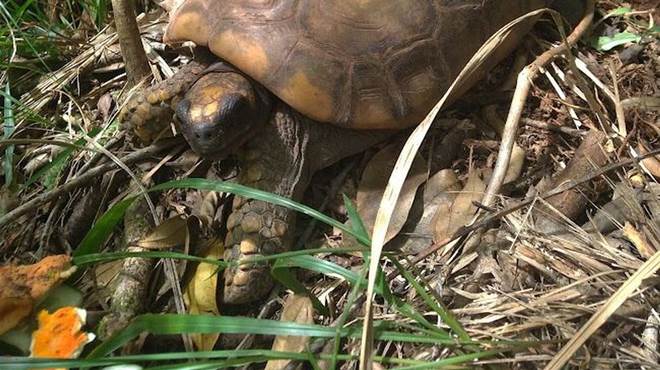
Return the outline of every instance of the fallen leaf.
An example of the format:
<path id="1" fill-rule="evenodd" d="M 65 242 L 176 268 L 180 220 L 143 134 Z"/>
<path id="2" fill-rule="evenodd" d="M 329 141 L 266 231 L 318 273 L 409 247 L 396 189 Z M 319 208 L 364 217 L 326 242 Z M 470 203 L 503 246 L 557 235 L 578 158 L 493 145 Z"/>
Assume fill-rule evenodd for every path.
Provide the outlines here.
<path id="1" fill-rule="evenodd" d="M 136 246 L 147 249 L 166 249 L 184 245 L 189 237 L 189 232 L 186 218 L 181 216 L 177 216 L 166 220 L 159 225 L 148 235 L 137 242 Z"/>
<path id="2" fill-rule="evenodd" d="M 640 255 L 646 259 L 650 259 L 657 251 L 655 249 L 648 241 L 645 235 L 628 222 L 626 222 L 623 230 L 623 234 L 636 248 Z"/>
<path id="3" fill-rule="evenodd" d="M 102 122 L 107 122 L 109 117 L 110 117 L 110 113 L 114 105 L 114 101 L 112 96 L 109 92 L 100 97 L 97 104 L 98 111 L 102 118 Z"/>
<path id="4" fill-rule="evenodd" d="M 85 333 L 80 330 L 85 323 L 86 319 L 86 310 L 68 306 L 59 309 L 52 314 L 45 310 L 41 311 L 38 316 L 39 328 L 33 332 L 31 346 L 30 344 L 31 357 L 69 359 L 73 359 L 78 357 L 86 344 L 94 340 L 95 337 L 93 333 Z"/>
<path id="5" fill-rule="evenodd" d="M 658 179 L 660 179 L 660 156 L 650 156 L 643 159 L 642 158 L 641 163 L 652 175 Z M 647 148 L 640 143 L 638 145 L 638 151 L 640 155 L 645 155 L 649 153 L 649 150 L 645 149 Z"/>
<path id="6" fill-rule="evenodd" d="M 199 263 L 192 278 L 184 292 L 184 300 L 188 308 L 189 314 L 215 316 L 219 315 L 219 309 L 217 305 L 216 294 L 218 275 L 218 266 L 207 263 Z M 212 350 L 219 338 L 219 333 L 211 333 L 209 334 L 191 334 L 191 337 L 197 348 L 202 351 L 207 351 Z M 216 240 L 211 245 L 205 258 L 214 259 L 220 259 L 224 252 L 224 245 L 220 240 Z"/>
<path id="7" fill-rule="evenodd" d="M 101 288 L 107 288 L 111 287 L 114 283 L 122 268 L 124 260 L 120 259 L 119 260 L 111 261 L 101 264 L 96 265 L 93 270 L 95 279 L 96 285 Z"/>
<path id="8" fill-rule="evenodd" d="M 422 197 L 416 197 L 406 222 L 398 235 L 388 243 L 388 248 L 399 250 L 406 254 L 411 253 L 415 254 L 428 247 L 433 242 L 434 226 L 433 221 L 436 214 L 436 210 L 444 203 L 447 209 L 454 200 L 461 186 L 459 180 L 451 169 L 446 169 L 440 171 L 430 178 L 424 186 Z"/>
<path id="9" fill-rule="evenodd" d="M 438 206 L 433 222 L 434 228 L 434 241 L 439 242 L 448 238 L 461 227 L 469 223 L 473 218 L 476 211 L 476 207 L 472 202 L 481 200 L 486 187 L 480 176 L 480 170 L 471 171 L 465 184 L 462 190 L 451 204 L 445 203 Z"/>
<path id="10" fill-rule="evenodd" d="M 304 295 L 292 294 L 285 301 L 280 321 L 300 323 L 301 324 L 314 324 L 313 318 L 314 312 L 312 302 L 310 298 Z M 309 343 L 310 338 L 302 336 L 286 336 L 280 335 L 275 338 L 272 348 L 273 351 L 280 351 L 301 353 L 306 350 Z M 285 369 L 291 362 L 291 360 L 269 360 L 264 370 L 274 370 Z"/>
<path id="11" fill-rule="evenodd" d="M 363 173 L 358 189 L 356 204 L 358 211 L 367 230 L 372 233 L 378 209 L 391 173 L 393 169 L 402 147 L 402 143 L 398 142 L 385 147 L 372 158 Z M 416 157 L 409 174 L 406 179 L 396 205 L 392 220 L 389 226 L 385 242 L 390 240 L 399 233 L 406 221 L 418 188 L 427 178 L 427 168 L 421 157 Z"/>
<path id="12" fill-rule="evenodd" d="M 72 275 L 75 271 L 75 267 L 71 265 L 71 258 L 66 255 L 47 256 L 36 264 L 19 266 L 12 264 L 0 267 L 0 319 L 0 334 L 4 333 L 17 325 L 32 312 L 35 304 L 51 290 Z"/>

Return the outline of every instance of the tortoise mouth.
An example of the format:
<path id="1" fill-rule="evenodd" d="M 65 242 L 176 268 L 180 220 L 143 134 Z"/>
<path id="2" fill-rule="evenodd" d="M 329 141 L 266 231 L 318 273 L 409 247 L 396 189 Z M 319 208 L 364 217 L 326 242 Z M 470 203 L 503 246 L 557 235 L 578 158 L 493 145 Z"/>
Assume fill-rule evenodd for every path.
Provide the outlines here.
<path id="1" fill-rule="evenodd" d="M 223 159 L 238 149 L 248 139 L 251 129 L 248 124 L 242 129 L 237 129 L 230 131 L 223 130 L 220 123 L 214 123 L 199 123 L 183 125 L 183 134 L 187 142 L 196 153 L 205 158 L 215 160 Z"/>

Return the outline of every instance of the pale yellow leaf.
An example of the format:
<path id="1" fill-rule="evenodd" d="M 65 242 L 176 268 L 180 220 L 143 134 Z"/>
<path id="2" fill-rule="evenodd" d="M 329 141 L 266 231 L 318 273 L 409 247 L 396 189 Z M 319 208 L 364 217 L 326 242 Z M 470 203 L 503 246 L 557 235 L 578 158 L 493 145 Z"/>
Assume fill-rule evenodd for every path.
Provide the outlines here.
<path id="1" fill-rule="evenodd" d="M 293 294 L 288 297 L 284 304 L 281 321 L 301 323 L 302 324 L 314 324 L 314 312 L 312 302 L 308 297 L 303 295 Z M 302 352 L 306 350 L 310 339 L 309 337 L 295 336 L 277 336 L 274 341 L 272 348 L 273 351 L 298 352 Z M 284 369 L 292 361 L 288 360 L 269 360 L 264 370 L 275 370 Z"/>
<path id="2" fill-rule="evenodd" d="M 184 300 L 188 308 L 189 314 L 215 316 L 220 314 L 216 299 L 216 293 L 218 277 L 218 266 L 207 263 L 199 263 L 192 278 L 184 292 Z M 191 337 L 197 348 L 202 351 L 212 350 L 219 338 L 219 334 L 214 333 L 210 334 L 191 334 Z M 211 245 L 205 258 L 216 259 L 220 259 L 224 252 L 224 246 L 222 242 L 218 240 Z"/>
<path id="3" fill-rule="evenodd" d="M 469 175 L 467 181 L 462 190 L 451 204 L 447 202 L 441 203 L 438 207 L 433 221 L 434 229 L 434 241 L 438 242 L 444 240 L 452 235 L 461 227 L 470 223 L 476 211 L 476 207 L 472 202 L 481 200 L 486 187 L 479 174 L 479 171 L 472 171 Z"/>

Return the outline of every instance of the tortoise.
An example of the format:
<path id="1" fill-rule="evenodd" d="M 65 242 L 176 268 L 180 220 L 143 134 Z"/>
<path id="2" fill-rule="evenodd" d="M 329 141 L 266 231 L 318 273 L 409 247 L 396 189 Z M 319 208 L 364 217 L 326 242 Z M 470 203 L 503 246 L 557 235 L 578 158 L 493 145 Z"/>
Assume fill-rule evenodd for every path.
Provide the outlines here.
<path id="1" fill-rule="evenodd" d="M 239 181 L 243 184 L 297 200 L 301 198 L 314 172 L 383 140 L 391 133 L 418 124 L 442 95 L 469 59 L 488 37 L 514 18 L 547 5 L 552 0 L 428 0 L 406 1 L 369 0 L 184 0 L 171 12 L 164 38 L 166 42 L 191 41 L 213 53 L 181 68 L 173 77 L 135 95 L 127 105 L 123 120 L 139 139 L 150 142 L 175 113 L 184 136 L 194 151 L 213 160 L 235 153 L 241 162 Z M 259 255 L 269 255 L 289 250 L 295 217 L 290 209 L 236 196 L 227 222 L 226 259 L 235 261 Z M 224 302 L 230 304 L 248 303 L 262 298 L 274 285 L 266 264 L 242 264 L 225 270 Z M 503 59 L 521 37 L 520 33 L 495 59 Z"/>

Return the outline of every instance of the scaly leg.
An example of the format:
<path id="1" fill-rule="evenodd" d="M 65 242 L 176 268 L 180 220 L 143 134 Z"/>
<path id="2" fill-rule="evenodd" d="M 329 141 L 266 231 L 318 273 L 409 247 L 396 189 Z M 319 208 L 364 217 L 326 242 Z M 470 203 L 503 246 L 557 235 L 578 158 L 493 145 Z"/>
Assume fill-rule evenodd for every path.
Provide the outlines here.
<path id="1" fill-rule="evenodd" d="M 239 181 L 245 185 L 274 193 L 299 202 L 315 170 L 326 167 L 342 158 L 359 152 L 388 137 L 391 133 L 358 131 L 344 129 L 306 119 L 280 104 L 276 107 L 270 122 L 245 144 L 239 155 L 242 165 Z M 284 252 L 290 249 L 295 222 L 295 212 L 283 207 L 256 200 L 236 196 L 234 200 L 233 211 L 227 222 L 227 229 L 225 261 L 240 261 L 261 255 L 270 255 Z M 258 300 L 267 294 L 273 286 L 268 264 L 241 264 L 225 270 L 224 302 L 231 304 L 240 304 Z"/>

